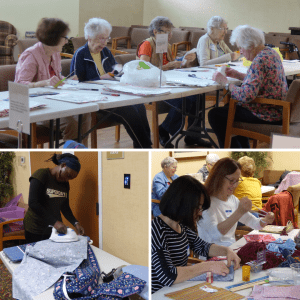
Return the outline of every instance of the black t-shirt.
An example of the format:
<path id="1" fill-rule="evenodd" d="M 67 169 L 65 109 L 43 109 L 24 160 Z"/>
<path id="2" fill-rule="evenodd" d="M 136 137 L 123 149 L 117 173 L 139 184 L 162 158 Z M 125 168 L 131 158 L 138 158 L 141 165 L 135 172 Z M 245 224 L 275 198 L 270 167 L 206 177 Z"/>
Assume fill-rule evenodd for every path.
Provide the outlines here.
<path id="1" fill-rule="evenodd" d="M 68 182 L 59 182 L 51 175 L 50 170 L 47 168 L 38 170 L 30 177 L 29 204 L 29 208 L 24 219 L 24 224 L 25 230 L 35 234 L 39 234 L 41 235 L 50 233 L 52 229 L 48 225 L 54 225 L 56 221 L 62 221 L 61 211 L 70 223 L 74 224 L 76 220 L 69 206 L 69 191 L 70 187 Z"/>

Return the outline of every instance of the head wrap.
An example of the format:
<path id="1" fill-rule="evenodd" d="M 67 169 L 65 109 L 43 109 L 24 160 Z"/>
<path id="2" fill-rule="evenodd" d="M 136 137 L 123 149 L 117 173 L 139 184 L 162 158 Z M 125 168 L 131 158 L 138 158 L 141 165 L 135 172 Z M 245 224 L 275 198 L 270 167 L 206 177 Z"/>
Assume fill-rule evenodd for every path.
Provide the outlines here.
<path id="1" fill-rule="evenodd" d="M 81 165 L 79 161 L 74 157 L 73 157 L 66 156 L 58 160 L 59 164 L 65 163 L 66 165 L 66 166 L 79 173 L 80 169 L 81 169 Z"/>
<path id="2" fill-rule="evenodd" d="M 210 164 L 214 164 L 215 163 L 220 159 L 218 155 L 216 154 L 211 153 L 213 154 L 208 154 L 206 157 L 206 162 Z"/>

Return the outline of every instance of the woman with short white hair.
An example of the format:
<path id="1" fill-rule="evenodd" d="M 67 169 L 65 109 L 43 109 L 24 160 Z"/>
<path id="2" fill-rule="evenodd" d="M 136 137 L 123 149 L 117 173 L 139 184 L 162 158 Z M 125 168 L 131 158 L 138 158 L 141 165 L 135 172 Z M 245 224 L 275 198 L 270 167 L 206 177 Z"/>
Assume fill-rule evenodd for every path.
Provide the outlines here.
<path id="1" fill-rule="evenodd" d="M 87 81 L 91 81 L 103 79 L 113 80 L 112 76 L 108 73 L 113 72 L 114 67 L 117 63 L 114 57 L 110 51 L 106 46 L 112 30 L 110 23 L 105 20 L 98 18 L 92 18 L 85 25 L 84 32 L 87 43 L 76 51 L 72 59 L 70 72 L 74 72 L 80 82 Z M 147 118 L 146 111 L 144 104 L 139 104 L 116 108 L 109 110 L 101 110 L 99 111 L 101 115 L 110 113 L 109 120 L 116 122 L 122 123 L 132 140 L 134 148 L 151 148 L 152 144 L 150 134 L 150 129 Z"/>
<path id="2" fill-rule="evenodd" d="M 282 107 L 266 104 L 251 103 L 257 96 L 265 98 L 283 100 L 286 96 L 288 88 L 284 71 L 281 59 L 277 52 L 271 48 L 264 45 L 265 41 L 264 37 L 264 33 L 260 30 L 247 25 L 237 26 L 232 33 L 230 42 L 237 45 L 244 57 L 252 63 L 246 74 L 237 71 L 231 68 L 226 68 L 226 75 L 243 81 L 241 86 L 230 84 L 228 87 L 231 92 L 231 98 L 238 100 L 236 108 L 235 121 L 259 124 L 269 124 L 278 125 L 282 124 Z M 217 136 L 220 148 L 224 148 L 228 111 L 228 105 L 211 109 L 208 114 L 209 123 Z M 250 148 L 248 137 L 234 136 L 231 142 L 231 148 Z"/>
<path id="3" fill-rule="evenodd" d="M 177 161 L 175 158 L 171 157 L 167 157 L 163 159 L 161 163 L 162 171 L 155 175 L 153 179 L 152 188 L 152 199 L 161 200 L 161 198 L 166 191 L 174 180 L 179 177 L 179 176 L 175 174 L 175 173 L 177 169 Z M 161 214 L 158 203 L 152 203 L 152 213 L 154 217 L 156 217 Z"/>
<path id="4" fill-rule="evenodd" d="M 203 182 L 205 182 L 205 181 L 208 176 L 210 171 L 216 162 L 220 159 L 218 155 L 213 153 L 211 153 L 206 156 L 206 164 L 202 165 L 204 166 L 198 170 L 198 173 L 201 173 L 203 178 Z"/>
<path id="5" fill-rule="evenodd" d="M 239 53 L 231 51 L 224 41 L 224 39 L 228 29 L 226 20 L 219 16 L 214 16 L 210 18 L 207 24 L 207 33 L 200 38 L 197 45 L 197 56 L 200 67 L 201 66 L 212 64 L 224 63 L 225 62 L 237 60 L 239 57 Z"/>

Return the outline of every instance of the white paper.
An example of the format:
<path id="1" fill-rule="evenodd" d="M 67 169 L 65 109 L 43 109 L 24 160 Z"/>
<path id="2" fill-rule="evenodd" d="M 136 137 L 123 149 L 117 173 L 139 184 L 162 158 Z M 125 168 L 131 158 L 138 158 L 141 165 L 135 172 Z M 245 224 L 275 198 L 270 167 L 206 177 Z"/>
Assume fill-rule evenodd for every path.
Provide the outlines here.
<path id="1" fill-rule="evenodd" d="M 120 84 L 118 85 L 107 85 L 106 87 L 111 90 L 119 92 L 127 93 L 135 95 L 147 96 L 158 95 L 167 94 L 171 92 L 171 90 L 169 89 L 152 88 L 146 87 L 135 86 L 127 84 Z"/>
<path id="2" fill-rule="evenodd" d="M 168 34 L 157 34 L 156 37 L 156 53 L 166 53 L 168 49 Z"/>
<path id="3" fill-rule="evenodd" d="M 79 104 L 86 103 L 95 102 L 103 100 L 107 100 L 107 97 L 104 97 L 96 92 L 95 91 L 95 95 L 79 93 L 74 94 L 70 94 L 66 93 L 67 94 L 62 94 L 52 95 L 46 96 L 46 98 L 56 100 L 67 102 L 75 103 Z"/>
<path id="4" fill-rule="evenodd" d="M 9 127 L 12 129 L 21 131 L 26 134 L 30 135 L 30 119 L 29 112 L 30 114 L 29 105 L 29 89 L 27 85 L 20 84 L 12 82 L 9 82 Z"/>

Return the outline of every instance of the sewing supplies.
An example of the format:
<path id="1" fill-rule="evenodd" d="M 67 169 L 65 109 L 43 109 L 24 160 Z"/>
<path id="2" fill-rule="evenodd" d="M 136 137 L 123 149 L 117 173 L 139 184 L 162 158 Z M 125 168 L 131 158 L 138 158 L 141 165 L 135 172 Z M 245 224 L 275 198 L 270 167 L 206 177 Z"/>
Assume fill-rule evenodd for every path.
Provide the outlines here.
<path id="1" fill-rule="evenodd" d="M 234 292 L 245 289 L 250 288 L 256 285 L 259 285 L 264 284 L 269 282 L 269 276 L 266 276 L 262 277 L 252 280 L 248 282 L 243 282 L 229 286 L 225 287 L 228 290 Z"/>
<path id="2" fill-rule="evenodd" d="M 212 272 L 207 272 L 206 278 L 206 282 L 211 283 L 213 283 L 213 276 Z"/>
<path id="3" fill-rule="evenodd" d="M 256 206 L 252 203 L 252 206 L 259 210 L 261 214 L 266 215 L 269 213 L 265 211 Z"/>
<path id="4" fill-rule="evenodd" d="M 250 281 L 250 276 L 251 266 L 245 265 L 243 266 L 242 267 L 242 280 L 245 281 Z"/>

